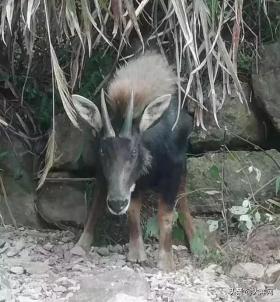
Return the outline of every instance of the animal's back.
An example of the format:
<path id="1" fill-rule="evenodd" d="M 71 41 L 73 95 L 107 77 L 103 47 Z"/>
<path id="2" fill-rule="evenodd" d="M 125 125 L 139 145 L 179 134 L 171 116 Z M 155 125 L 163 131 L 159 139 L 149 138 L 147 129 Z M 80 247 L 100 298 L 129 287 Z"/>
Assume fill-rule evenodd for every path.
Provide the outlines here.
<path id="1" fill-rule="evenodd" d="M 143 111 L 146 106 L 155 99 L 160 96 L 168 94 L 175 94 L 175 89 L 176 77 L 171 67 L 163 56 L 154 52 L 147 52 L 147 53 L 131 61 L 117 70 L 113 79 L 110 83 L 108 89 L 108 94 L 113 108 L 120 110 L 124 113 L 127 106 L 127 103 L 130 98 L 131 92 L 133 89 L 134 97 L 134 117 L 138 117 Z"/>

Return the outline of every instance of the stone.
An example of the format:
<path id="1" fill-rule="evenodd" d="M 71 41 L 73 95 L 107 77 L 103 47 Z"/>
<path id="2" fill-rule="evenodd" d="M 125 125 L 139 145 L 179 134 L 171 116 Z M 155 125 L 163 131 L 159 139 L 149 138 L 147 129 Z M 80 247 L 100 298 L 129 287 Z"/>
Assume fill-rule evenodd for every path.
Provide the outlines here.
<path id="1" fill-rule="evenodd" d="M 35 192 L 35 184 L 33 178 L 33 166 L 34 158 L 24 141 L 17 137 L 9 134 L 9 139 L 0 133 L 0 162 L 1 176 L 7 199 L 7 203 L 4 202 L 2 190 L 0 188 L 0 197 L 2 201 L 0 204 L 0 212 L 3 218 L 5 224 L 13 225 L 13 220 L 9 212 L 8 205 L 13 216 L 18 226 L 22 225 L 35 227 L 38 228 L 42 227 L 40 221 L 34 208 Z"/>
<path id="2" fill-rule="evenodd" d="M 83 225 L 86 217 L 85 197 L 85 193 L 87 188 L 87 183 L 85 182 L 73 181 L 69 182 L 65 181 L 60 181 L 56 182 L 48 182 L 44 184 L 39 193 L 36 202 L 36 208 L 40 216 L 47 222 L 54 225 L 70 225 L 68 224 L 79 226 Z M 52 174 L 48 177 L 52 178 Z"/>
<path id="3" fill-rule="evenodd" d="M 250 258 L 255 262 L 261 263 L 265 265 L 270 264 L 274 264 L 278 262 L 280 249 L 280 232 L 279 228 L 275 225 L 271 224 L 264 224 L 254 229 L 246 242 L 246 248 L 247 254 L 250 253 Z"/>
<path id="4" fill-rule="evenodd" d="M 254 192 L 256 200 L 263 204 L 268 198 L 274 198 L 275 194 L 275 182 L 269 182 L 274 177 L 279 176 L 279 169 L 275 162 L 280 162 L 280 153 L 275 150 L 268 150 L 264 152 L 250 151 L 234 151 L 222 153 L 208 153 L 200 157 L 196 157 L 188 158 L 187 166 L 188 172 L 187 191 L 191 209 L 194 214 L 211 213 L 220 213 L 224 204 L 227 209 L 233 206 L 240 206 L 244 200 Z M 221 192 L 222 188 L 222 179 L 224 184 L 223 202 Z M 224 168 L 224 174 L 221 173 Z"/>
<path id="5" fill-rule="evenodd" d="M 117 295 L 109 299 L 107 302 L 147 302 L 147 299 L 146 299 L 142 297 L 136 297 L 129 295 L 121 293 L 118 293 Z"/>
<path id="6" fill-rule="evenodd" d="M 20 239 L 16 241 L 14 248 L 10 249 L 8 253 L 7 251 L 7 256 L 10 257 L 12 257 L 18 254 L 25 246 L 24 240 L 22 239 Z"/>
<path id="7" fill-rule="evenodd" d="M 246 278 L 259 280 L 262 278 L 263 278 L 265 270 L 264 266 L 261 264 L 249 262 L 245 263 L 240 263 L 236 265 L 235 265 L 231 268 L 230 275 L 234 277 L 241 278 Z"/>
<path id="8" fill-rule="evenodd" d="M 43 248 L 48 251 L 51 251 L 53 248 L 53 244 L 49 243 L 45 243 L 47 244 L 43 245 Z"/>
<path id="9" fill-rule="evenodd" d="M 134 301 L 142 301 L 148 297 L 149 291 L 149 287 L 147 282 L 141 275 L 131 270 L 115 269 L 101 273 L 97 273 L 93 276 L 83 277 L 80 281 L 81 288 L 79 292 L 74 293 L 73 297 L 69 299 L 69 302 L 85 302 L 89 301 L 94 302 L 105 301 L 103 302 L 114 301 L 112 299 L 121 293 L 123 295 L 131 296 L 139 299 Z"/>
<path id="10" fill-rule="evenodd" d="M 100 247 L 102 248 L 98 248 L 96 251 L 99 255 L 104 256 L 109 256 L 110 254 L 109 249 L 106 247 Z"/>
<path id="11" fill-rule="evenodd" d="M 66 171 L 71 171 L 80 170 L 84 167 L 88 169 L 94 165 L 96 160 L 92 155 L 92 151 L 94 147 L 94 137 L 87 127 L 86 125 L 82 124 L 81 127 L 82 131 L 74 127 L 69 119 L 65 113 L 60 113 L 55 117 L 56 123 L 56 127 L 55 140 L 56 144 L 55 157 L 56 159 L 53 168 Z"/>
<path id="12" fill-rule="evenodd" d="M 117 253 L 119 254 L 123 252 L 123 247 L 119 244 L 117 244 L 113 246 L 109 246 L 109 251 L 113 253 Z"/>
<path id="13" fill-rule="evenodd" d="M 14 266 L 10 268 L 10 272 L 12 272 L 14 274 L 18 275 L 22 275 L 24 272 L 24 268 L 20 266 Z"/>
<path id="14" fill-rule="evenodd" d="M 280 109 L 279 105 L 280 85 L 279 86 L 280 78 L 280 53 L 279 55 L 280 42 L 270 44 L 266 45 L 260 50 L 260 56 L 261 58 L 259 62 L 258 70 L 254 69 L 252 75 L 252 84 L 254 93 L 257 103 L 261 109 L 268 117 L 279 134 L 280 132 Z"/>
<path id="15" fill-rule="evenodd" d="M 247 106 L 241 103 L 233 84 L 231 86 L 231 95 L 226 94 L 224 104 L 221 110 L 218 111 L 217 116 L 220 128 L 217 125 L 213 117 L 213 113 L 209 111 L 204 114 L 204 122 L 207 132 L 200 127 L 194 128 L 194 129 L 190 137 L 191 151 L 196 154 L 208 151 L 219 150 L 222 145 L 227 145 L 229 149 L 242 149 L 246 148 L 252 149 L 251 145 L 244 140 L 247 140 L 255 144 L 262 144 L 264 137 L 264 129 L 261 122 L 258 119 L 252 110 L 248 110 Z M 216 88 L 217 95 L 216 100 L 222 104 L 223 92 L 223 88 L 221 84 L 217 84 L 215 88 Z M 244 83 L 242 85 L 247 101 L 250 100 L 251 91 L 248 85 Z"/>
<path id="16" fill-rule="evenodd" d="M 43 274 L 47 273 L 50 269 L 48 265 L 49 264 L 47 264 L 43 262 L 29 262 L 28 264 L 24 264 L 25 269 L 27 273 L 32 274 Z"/>
<path id="17" fill-rule="evenodd" d="M 198 292 L 194 292 L 193 290 L 187 289 L 183 289 L 185 290 L 176 291 L 174 297 L 174 301 L 179 302 L 184 302 L 188 301 L 197 302 L 212 302 L 212 299 L 208 296 L 206 291 L 201 290 Z"/>
<path id="18" fill-rule="evenodd" d="M 280 263 L 276 264 L 273 264 L 269 265 L 265 271 L 264 280 L 267 283 L 275 283 L 280 276 Z"/>
<path id="19" fill-rule="evenodd" d="M 53 167 L 57 169 L 64 170 L 74 169 L 81 155 L 82 151 L 83 139 L 83 135 L 81 131 L 73 126 L 66 113 L 62 113 L 55 116 L 56 123 L 56 127 L 55 138 L 56 145 L 55 156 L 56 160 Z"/>

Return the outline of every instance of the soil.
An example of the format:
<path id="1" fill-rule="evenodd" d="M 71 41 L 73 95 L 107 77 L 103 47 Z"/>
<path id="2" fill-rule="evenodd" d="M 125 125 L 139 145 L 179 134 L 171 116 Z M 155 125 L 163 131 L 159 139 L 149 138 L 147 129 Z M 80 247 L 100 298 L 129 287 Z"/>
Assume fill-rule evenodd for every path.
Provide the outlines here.
<path id="1" fill-rule="evenodd" d="M 266 280 L 262 271 L 259 276 L 255 271 L 253 277 L 249 271 L 246 277 L 232 276 L 231 270 L 214 263 L 209 263 L 202 265 L 192 256 L 184 246 L 173 246 L 174 255 L 176 263 L 176 271 L 169 273 L 160 272 L 156 267 L 157 249 L 157 244 L 150 244 L 146 245 L 148 261 L 145 265 L 133 264 L 126 261 L 127 245 L 120 245 L 101 247 L 93 247 L 88 255 L 75 255 L 70 252 L 77 239 L 74 233 L 67 231 L 27 229 L 22 227 L 18 229 L 8 226 L 0 227 L 0 302 L 20 302 L 39 301 L 50 302 L 57 301 L 98 302 L 107 301 L 112 302 L 177 301 L 203 302 L 218 301 L 280 301 L 280 296 L 279 292 L 280 284 L 279 280 L 272 283 Z M 248 251 L 245 261 L 256 262 L 255 267 L 261 267 L 264 271 L 268 263 L 279 266 L 279 254 L 280 248 L 278 232 L 269 226 L 252 235 L 251 240 L 237 237 L 229 241 L 225 247 L 228 257 L 234 258 L 234 264 L 244 260 L 243 255 Z M 263 254 L 259 251 L 263 245 Z"/>

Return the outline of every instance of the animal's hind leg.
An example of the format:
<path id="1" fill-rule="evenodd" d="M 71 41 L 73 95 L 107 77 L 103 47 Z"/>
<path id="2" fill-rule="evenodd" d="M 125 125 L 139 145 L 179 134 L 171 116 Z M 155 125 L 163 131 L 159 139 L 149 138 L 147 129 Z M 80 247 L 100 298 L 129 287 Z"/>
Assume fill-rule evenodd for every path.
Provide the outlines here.
<path id="1" fill-rule="evenodd" d="M 160 230 L 159 249 L 158 267 L 165 271 L 170 271 L 174 269 L 173 255 L 172 250 L 172 228 L 174 216 L 174 211 L 172 206 L 171 208 L 161 196 L 159 201 L 158 214 L 158 218 Z"/>
<path id="2" fill-rule="evenodd" d="M 177 202 L 179 212 L 182 216 L 182 222 L 181 220 L 182 226 L 187 237 L 190 245 L 194 235 L 195 229 L 193 223 L 193 219 L 189 209 L 188 202 L 186 194 L 186 176 L 184 173 L 181 178 L 180 186 L 179 187 L 178 194 L 177 199 L 178 197 L 178 204 Z"/>
<path id="3" fill-rule="evenodd" d="M 128 210 L 129 234 L 129 247 L 128 260 L 132 262 L 142 262 L 146 260 L 146 255 L 143 242 L 142 231 L 140 221 L 140 215 L 142 204 L 142 200 L 141 195 L 139 195 L 131 200 L 131 202 L 130 206 Z"/>
<path id="4" fill-rule="evenodd" d="M 90 248 L 93 239 L 94 231 L 95 226 L 98 219 L 102 214 L 104 211 L 106 204 L 105 200 L 106 196 L 106 191 L 103 185 L 96 185 L 96 190 L 94 194 L 94 199 L 89 211 L 87 221 L 84 227 L 83 233 L 82 234 L 76 246 L 81 247 L 84 251 L 88 252 Z"/>

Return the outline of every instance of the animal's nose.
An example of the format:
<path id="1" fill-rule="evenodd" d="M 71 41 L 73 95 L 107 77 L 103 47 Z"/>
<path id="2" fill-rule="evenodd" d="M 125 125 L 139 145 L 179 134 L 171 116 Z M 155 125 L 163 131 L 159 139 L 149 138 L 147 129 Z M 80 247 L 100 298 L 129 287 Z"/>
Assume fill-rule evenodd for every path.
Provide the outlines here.
<path id="1" fill-rule="evenodd" d="M 129 201 L 128 199 L 111 199 L 107 200 L 108 207 L 111 213 L 115 215 L 120 215 L 125 213 L 128 207 Z"/>

